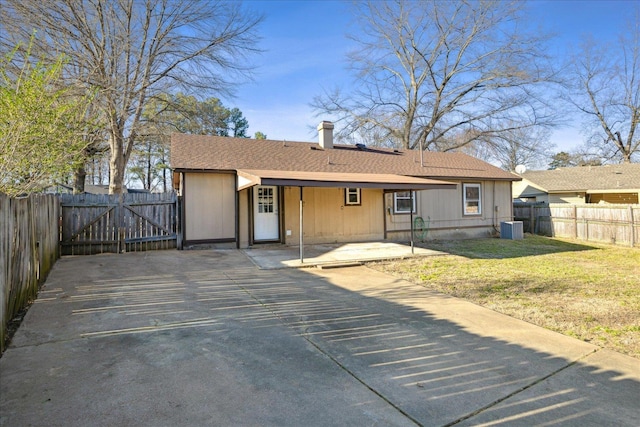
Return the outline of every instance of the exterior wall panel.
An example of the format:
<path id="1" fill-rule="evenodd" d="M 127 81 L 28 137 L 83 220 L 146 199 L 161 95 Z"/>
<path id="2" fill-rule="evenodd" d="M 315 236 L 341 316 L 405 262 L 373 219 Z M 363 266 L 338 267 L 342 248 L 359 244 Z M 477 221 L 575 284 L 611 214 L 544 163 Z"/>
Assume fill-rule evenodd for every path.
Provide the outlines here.
<path id="1" fill-rule="evenodd" d="M 235 240 L 235 175 L 227 173 L 186 173 L 184 182 L 185 208 L 185 241 L 193 241 Z"/>
<path id="2" fill-rule="evenodd" d="M 316 188 L 308 187 L 303 189 L 304 211 L 304 242 L 310 244 L 380 240 L 384 239 L 384 226 L 382 213 L 383 205 L 382 198 L 383 194 L 382 190 L 374 189 L 361 189 L 361 206 L 345 206 L 344 188 Z M 289 245 L 299 245 L 299 187 L 284 187 L 285 219 L 285 243 Z"/>
<path id="3" fill-rule="evenodd" d="M 570 193 L 553 193 L 549 194 L 548 203 L 559 203 L 580 204 L 585 204 L 585 193 L 578 193 L 572 192 Z"/>
<path id="4" fill-rule="evenodd" d="M 422 217 L 428 230 L 426 238 L 466 238 L 487 236 L 496 232 L 501 221 L 512 220 L 512 202 L 511 183 L 499 181 L 464 181 L 464 183 L 481 183 L 481 202 L 482 206 L 480 215 L 464 215 L 463 211 L 462 182 L 457 182 L 456 190 L 426 190 L 418 192 L 416 196 L 417 204 L 417 212 L 414 217 Z M 409 214 L 393 214 L 393 194 L 388 192 L 385 196 L 385 210 L 388 240 L 406 241 L 410 239 L 411 222 Z"/>
<path id="5" fill-rule="evenodd" d="M 238 215 L 239 219 L 239 244 L 241 248 L 245 248 L 249 246 L 249 212 L 250 206 L 249 201 L 250 193 L 248 189 L 245 189 L 240 191 L 238 195 L 239 199 L 239 211 Z"/>

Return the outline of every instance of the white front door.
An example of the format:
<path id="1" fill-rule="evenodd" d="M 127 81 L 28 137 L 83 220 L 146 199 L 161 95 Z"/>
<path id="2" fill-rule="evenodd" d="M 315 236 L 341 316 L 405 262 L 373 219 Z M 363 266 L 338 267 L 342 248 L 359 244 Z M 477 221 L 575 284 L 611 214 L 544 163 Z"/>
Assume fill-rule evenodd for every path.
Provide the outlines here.
<path id="1" fill-rule="evenodd" d="M 256 186 L 254 189 L 254 198 L 253 202 L 254 206 L 254 240 L 258 241 L 265 240 L 279 240 L 278 193 L 278 187 L 274 186 Z"/>

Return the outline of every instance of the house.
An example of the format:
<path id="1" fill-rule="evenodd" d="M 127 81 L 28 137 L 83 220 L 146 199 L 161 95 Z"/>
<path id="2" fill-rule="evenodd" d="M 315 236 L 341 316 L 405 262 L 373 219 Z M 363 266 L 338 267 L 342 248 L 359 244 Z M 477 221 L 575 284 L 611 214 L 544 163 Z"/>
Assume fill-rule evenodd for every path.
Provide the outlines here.
<path id="1" fill-rule="evenodd" d="M 48 194 L 73 194 L 73 188 L 72 186 L 60 183 L 55 183 L 48 186 L 43 189 L 43 193 Z"/>
<path id="2" fill-rule="evenodd" d="M 513 198 L 522 201 L 536 202 L 581 204 L 596 203 L 638 204 L 640 191 L 640 164 L 625 163 L 613 165 L 560 168 L 554 170 L 534 171 L 527 171 L 518 175 L 523 179 L 513 185 Z"/>
<path id="3" fill-rule="evenodd" d="M 519 177 L 462 153 L 418 152 L 333 144 L 333 123 L 323 121 L 319 126 L 319 143 L 281 141 L 180 134 L 171 135 L 171 160 L 175 187 L 182 199 L 181 226 L 184 244 L 211 243 L 227 243 L 243 248 L 265 242 L 276 242 L 290 245 L 391 240 L 409 241 L 413 224 L 419 225 L 421 235 L 436 238 L 488 236 L 498 230 L 500 221 L 512 220 L 511 186 Z"/>

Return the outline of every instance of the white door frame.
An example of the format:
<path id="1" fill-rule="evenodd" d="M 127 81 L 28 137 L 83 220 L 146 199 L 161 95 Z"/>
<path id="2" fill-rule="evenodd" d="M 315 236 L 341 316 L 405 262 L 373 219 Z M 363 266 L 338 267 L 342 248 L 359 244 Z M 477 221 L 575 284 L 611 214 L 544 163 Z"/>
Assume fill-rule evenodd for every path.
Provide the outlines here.
<path id="1" fill-rule="evenodd" d="M 279 197 L 279 190 L 277 186 L 255 186 L 253 189 L 253 241 L 278 241 L 280 237 Z"/>

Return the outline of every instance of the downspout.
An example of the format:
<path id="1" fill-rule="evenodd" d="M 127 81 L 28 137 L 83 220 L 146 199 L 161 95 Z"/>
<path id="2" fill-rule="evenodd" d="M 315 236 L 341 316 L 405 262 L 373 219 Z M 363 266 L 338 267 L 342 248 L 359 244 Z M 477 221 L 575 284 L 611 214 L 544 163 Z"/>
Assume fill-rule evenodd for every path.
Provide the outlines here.
<path id="1" fill-rule="evenodd" d="M 494 179 L 492 189 L 493 189 L 492 193 L 492 203 L 494 207 L 493 206 L 492 213 L 492 225 L 494 229 L 495 232 L 498 232 L 496 218 L 496 213 L 498 209 L 498 207 L 495 202 L 496 185 L 496 181 Z"/>
<path id="2" fill-rule="evenodd" d="M 509 216 L 512 221 L 513 219 L 513 191 L 512 187 L 513 185 L 513 181 L 510 181 L 509 185 L 510 185 L 511 202 L 510 205 L 510 214 Z"/>

